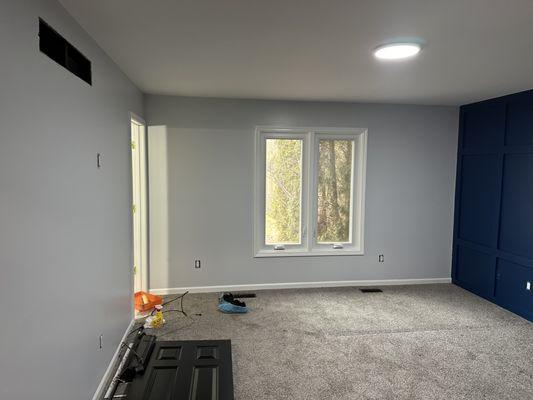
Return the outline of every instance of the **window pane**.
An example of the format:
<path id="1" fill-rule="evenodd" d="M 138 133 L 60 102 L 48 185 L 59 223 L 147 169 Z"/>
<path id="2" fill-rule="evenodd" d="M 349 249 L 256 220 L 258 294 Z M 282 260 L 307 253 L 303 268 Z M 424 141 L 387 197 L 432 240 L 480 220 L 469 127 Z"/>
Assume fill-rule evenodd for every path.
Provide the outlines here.
<path id="1" fill-rule="evenodd" d="M 301 217 L 302 155 L 303 141 L 299 139 L 266 139 L 266 182 L 265 193 L 266 197 L 265 208 L 265 244 L 271 245 L 280 244 L 301 244 Z"/>
<path id="2" fill-rule="evenodd" d="M 350 242 L 351 238 L 350 223 L 351 219 L 352 165 L 353 150 L 354 144 L 353 140 L 321 140 L 319 142 L 318 183 L 317 236 L 317 243 L 343 243 Z"/>

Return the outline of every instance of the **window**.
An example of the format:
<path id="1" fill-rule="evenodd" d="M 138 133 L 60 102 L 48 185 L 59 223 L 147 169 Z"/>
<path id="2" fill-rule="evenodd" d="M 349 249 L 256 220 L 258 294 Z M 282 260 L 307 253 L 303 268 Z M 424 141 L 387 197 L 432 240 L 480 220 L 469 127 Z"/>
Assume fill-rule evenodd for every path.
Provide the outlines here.
<path id="1" fill-rule="evenodd" d="M 342 255 L 363 255 L 364 191 L 366 156 L 366 129 L 344 128 L 289 128 L 257 127 L 256 133 L 255 226 L 254 230 L 255 256 L 260 257 L 283 256 Z"/>

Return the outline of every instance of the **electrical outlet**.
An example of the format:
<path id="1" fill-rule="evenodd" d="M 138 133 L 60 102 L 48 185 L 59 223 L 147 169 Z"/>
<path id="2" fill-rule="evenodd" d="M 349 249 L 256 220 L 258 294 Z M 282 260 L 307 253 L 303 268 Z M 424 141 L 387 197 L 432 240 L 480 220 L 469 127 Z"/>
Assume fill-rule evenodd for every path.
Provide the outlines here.
<path id="1" fill-rule="evenodd" d="M 384 263 L 384 255 L 382 254 L 381 253 L 378 257 L 378 262 L 380 263 Z"/>
<path id="2" fill-rule="evenodd" d="M 194 268 L 198 269 L 201 268 L 201 260 L 195 260 L 194 263 Z"/>
<path id="3" fill-rule="evenodd" d="M 103 334 L 100 334 L 99 339 L 99 349 L 103 349 Z"/>

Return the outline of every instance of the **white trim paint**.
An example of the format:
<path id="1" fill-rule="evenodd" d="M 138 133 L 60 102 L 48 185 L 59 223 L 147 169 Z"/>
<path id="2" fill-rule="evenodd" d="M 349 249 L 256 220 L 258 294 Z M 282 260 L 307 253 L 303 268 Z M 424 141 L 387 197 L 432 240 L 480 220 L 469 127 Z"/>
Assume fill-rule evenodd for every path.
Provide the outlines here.
<path id="1" fill-rule="evenodd" d="M 132 258 L 133 262 L 132 269 L 136 266 L 138 270 L 137 275 L 133 274 L 134 283 L 133 288 L 133 292 L 148 290 L 148 224 L 147 169 L 148 165 L 147 154 L 147 129 L 146 124 L 142 118 L 133 113 L 130 113 L 131 121 L 131 140 L 136 143 L 136 148 L 132 150 L 131 154 L 132 160 L 132 203 L 136 208 L 135 213 L 132 212 Z M 139 130 L 134 134 L 134 124 Z"/>
<path id="2" fill-rule="evenodd" d="M 92 400 L 100 400 L 103 396 L 107 388 L 107 384 L 112 376 L 119 361 L 118 357 L 120 353 L 122 343 L 126 340 L 128 334 L 132 329 L 135 323 L 135 319 L 132 319 L 129 324 L 123 336 L 120 341 L 114 354 L 99 384 L 97 389 L 92 398 Z"/>
<path id="3" fill-rule="evenodd" d="M 451 278 L 428 278 L 426 279 L 399 279 L 377 280 L 363 280 L 341 281 L 305 282 L 279 283 L 257 284 L 230 285 L 210 286 L 185 287 L 173 288 L 164 288 L 150 289 L 150 293 L 158 295 L 162 295 L 179 294 L 188 291 L 191 293 L 206 293 L 230 291 L 251 291 L 279 289 L 317 288 L 340 287 L 357 287 L 380 286 L 418 285 L 421 284 L 444 284 L 451 283 Z"/>

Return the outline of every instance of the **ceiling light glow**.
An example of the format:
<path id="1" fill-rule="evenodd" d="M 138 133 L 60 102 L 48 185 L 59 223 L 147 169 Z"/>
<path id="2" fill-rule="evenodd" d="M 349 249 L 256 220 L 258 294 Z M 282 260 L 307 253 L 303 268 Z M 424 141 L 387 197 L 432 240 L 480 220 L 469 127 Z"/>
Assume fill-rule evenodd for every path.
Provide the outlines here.
<path id="1" fill-rule="evenodd" d="M 376 58 L 384 60 L 399 60 L 412 57 L 418 54 L 421 49 L 421 45 L 417 43 L 393 43 L 389 44 L 382 45 L 375 49 L 374 54 Z"/>

